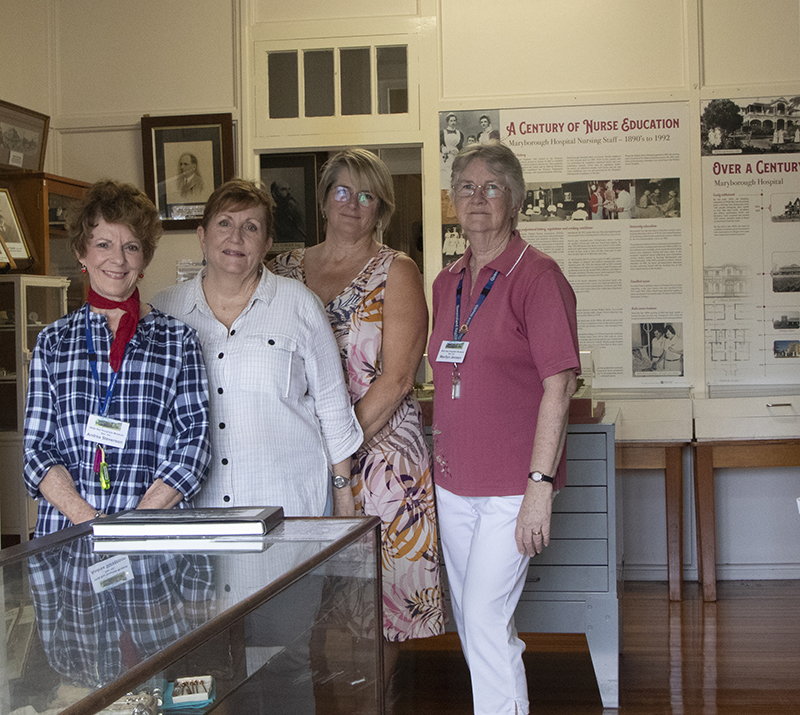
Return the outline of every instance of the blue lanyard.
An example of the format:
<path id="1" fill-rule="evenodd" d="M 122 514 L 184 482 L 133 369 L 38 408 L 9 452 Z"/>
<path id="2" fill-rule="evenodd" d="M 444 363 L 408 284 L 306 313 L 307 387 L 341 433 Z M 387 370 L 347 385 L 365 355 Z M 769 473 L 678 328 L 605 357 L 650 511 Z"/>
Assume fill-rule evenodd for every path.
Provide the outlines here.
<path id="1" fill-rule="evenodd" d="M 90 326 L 90 320 L 89 315 L 90 311 L 90 307 L 87 303 L 85 314 L 85 332 L 87 347 L 88 358 L 91 370 L 98 389 L 98 397 L 101 393 L 101 388 L 98 371 L 96 365 L 97 357 L 94 349 Z M 100 415 L 104 417 L 107 415 L 119 373 L 113 371 L 111 380 L 105 394 L 105 398 L 100 398 Z"/>
<path id="2" fill-rule="evenodd" d="M 457 287 L 453 336 L 453 341 L 461 341 L 468 330 L 470 323 L 493 286 L 496 279 L 499 274 L 499 270 L 495 270 L 481 292 L 465 324 L 460 325 L 461 299 L 464 277 L 467 269 L 463 271 Z"/>

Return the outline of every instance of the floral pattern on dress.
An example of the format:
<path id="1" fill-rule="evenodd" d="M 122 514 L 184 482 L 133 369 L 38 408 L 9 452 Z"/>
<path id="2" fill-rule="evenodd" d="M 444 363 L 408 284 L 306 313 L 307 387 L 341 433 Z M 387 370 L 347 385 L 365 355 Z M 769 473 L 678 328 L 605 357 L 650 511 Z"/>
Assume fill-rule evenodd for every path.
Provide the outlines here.
<path id="1" fill-rule="evenodd" d="M 439 558 L 430 454 L 424 438 L 422 418 L 416 398 L 410 392 L 384 427 L 353 457 L 352 480 L 357 509 L 367 515 L 378 515 L 382 520 L 383 625 L 384 635 L 390 642 L 441 634 L 444 630 L 443 602 L 439 578 Z M 383 306 L 386 280 L 391 263 L 400 253 L 383 245 L 379 252 L 352 283 L 325 307 L 337 340 L 352 402 L 357 403 L 381 373 Z M 272 269 L 276 274 L 305 281 L 303 248 L 275 258 Z"/>

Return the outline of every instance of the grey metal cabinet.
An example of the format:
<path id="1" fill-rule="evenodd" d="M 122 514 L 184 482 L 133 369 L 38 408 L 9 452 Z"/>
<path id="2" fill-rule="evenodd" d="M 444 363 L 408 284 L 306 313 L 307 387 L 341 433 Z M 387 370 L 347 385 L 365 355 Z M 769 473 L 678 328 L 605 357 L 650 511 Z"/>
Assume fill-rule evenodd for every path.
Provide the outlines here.
<path id="1" fill-rule="evenodd" d="M 621 601 L 618 597 L 618 582 L 622 577 L 622 515 L 620 498 L 615 487 L 614 424 L 579 424 L 569 426 L 567 442 L 567 485 L 555 498 L 550 547 L 531 561 L 524 590 L 516 612 L 516 625 L 519 632 L 560 633 L 585 633 L 604 707 L 617 708 L 619 700 L 618 668 L 620 647 Z"/>

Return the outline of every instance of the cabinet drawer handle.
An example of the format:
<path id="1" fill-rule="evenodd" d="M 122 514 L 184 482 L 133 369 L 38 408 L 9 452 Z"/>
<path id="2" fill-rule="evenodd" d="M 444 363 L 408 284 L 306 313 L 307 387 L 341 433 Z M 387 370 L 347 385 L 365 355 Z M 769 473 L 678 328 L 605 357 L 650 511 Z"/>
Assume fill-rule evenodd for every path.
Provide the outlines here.
<path id="1" fill-rule="evenodd" d="M 766 406 L 770 408 L 775 407 L 792 407 L 792 403 L 767 403 Z"/>

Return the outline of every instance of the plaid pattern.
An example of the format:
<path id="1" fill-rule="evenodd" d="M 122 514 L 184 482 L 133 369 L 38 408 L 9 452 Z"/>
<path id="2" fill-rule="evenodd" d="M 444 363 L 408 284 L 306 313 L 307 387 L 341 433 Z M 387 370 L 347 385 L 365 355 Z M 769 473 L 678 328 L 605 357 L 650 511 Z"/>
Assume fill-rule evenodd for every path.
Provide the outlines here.
<path id="1" fill-rule="evenodd" d="M 158 478 L 185 496 L 178 506 L 187 508 L 207 474 L 211 451 L 208 440 L 209 405 L 205 369 L 199 341 L 193 329 L 155 309 L 139 321 L 136 333 L 128 345 L 107 416 L 130 423 L 125 447 L 105 449 L 112 489 L 104 491 L 93 469 L 95 446 L 82 438 L 90 414 L 99 412 L 100 398 L 104 396 L 112 375 L 108 356 L 113 337 L 104 316 L 90 312 L 90 327 L 96 351 L 101 395 L 93 378 L 87 356 L 84 307 L 46 327 L 39 335 L 30 367 L 24 439 L 24 480 L 31 496 L 39 499 L 39 513 L 35 536 L 48 534 L 70 525 L 69 520 L 40 496 L 38 485 L 53 465 L 63 464 L 74 479 L 79 494 L 92 506 L 108 513 L 135 508 L 145 492 Z"/>
<path id="2" fill-rule="evenodd" d="M 88 687 L 99 687 L 117 678 L 126 667 L 127 657 L 132 654 L 139 660 L 149 657 L 213 617 L 215 591 L 211 558 L 204 555 L 154 554 L 129 556 L 133 579 L 99 594 L 94 592 L 87 567 L 102 560 L 103 556 L 93 554 L 91 537 L 85 537 L 32 556 L 28 561 L 28 573 L 39 635 L 51 666 L 73 684 Z"/>

